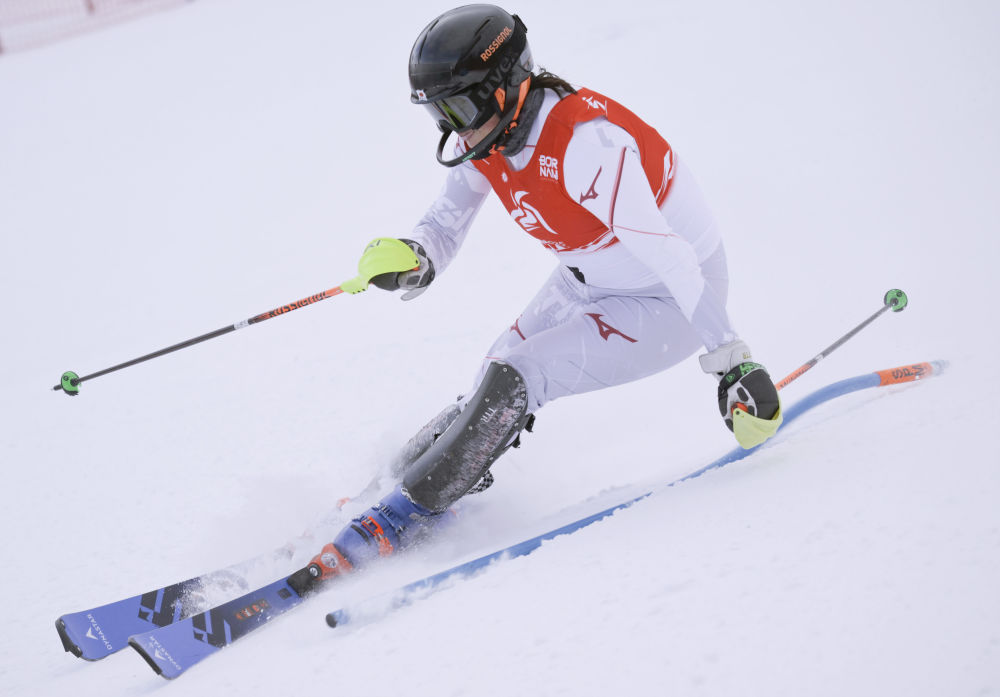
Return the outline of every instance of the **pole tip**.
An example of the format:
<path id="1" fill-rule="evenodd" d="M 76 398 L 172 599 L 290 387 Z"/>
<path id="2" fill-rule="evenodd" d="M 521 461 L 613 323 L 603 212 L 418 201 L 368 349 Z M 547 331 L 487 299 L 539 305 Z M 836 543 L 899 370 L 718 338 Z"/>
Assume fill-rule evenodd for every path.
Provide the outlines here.
<path id="1" fill-rule="evenodd" d="M 900 312 L 908 305 L 908 299 L 906 293 L 899 289 L 891 289 L 884 295 L 884 304 L 892 309 L 893 312 Z"/>
<path id="2" fill-rule="evenodd" d="M 79 376 L 75 373 L 71 371 L 65 371 L 61 377 L 60 384 L 54 387 L 53 390 L 57 390 L 61 389 L 67 394 L 71 396 L 77 396 L 79 393 Z"/>

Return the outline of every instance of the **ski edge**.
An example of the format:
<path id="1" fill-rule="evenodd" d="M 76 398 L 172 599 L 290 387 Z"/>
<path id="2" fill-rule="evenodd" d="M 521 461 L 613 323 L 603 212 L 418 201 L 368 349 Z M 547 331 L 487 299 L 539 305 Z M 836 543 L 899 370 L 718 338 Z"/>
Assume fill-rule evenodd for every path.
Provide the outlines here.
<path id="1" fill-rule="evenodd" d="M 128 645 L 132 647 L 146 662 L 155 673 L 166 679 L 173 679 L 172 676 L 167 676 L 156 661 L 134 637 L 130 637 L 128 640 Z"/>
<path id="2" fill-rule="evenodd" d="M 70 637 L 63 617 L 61 616 L 55 622 L 55 626 L 63 646 L 64 650 L 79 658 L 90 661 L 95 661 L 100 659 L 84 657 L 82 648 Z"/>

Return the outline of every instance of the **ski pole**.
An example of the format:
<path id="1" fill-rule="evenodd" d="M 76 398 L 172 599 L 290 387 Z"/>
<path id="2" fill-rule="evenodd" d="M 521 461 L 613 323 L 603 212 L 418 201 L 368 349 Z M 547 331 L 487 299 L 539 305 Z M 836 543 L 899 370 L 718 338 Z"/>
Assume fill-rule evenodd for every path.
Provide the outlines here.
<path id="1" fill-rule="evenodd" d="M 368 246 L 358 265 L 359 275 L 335 287 L 243 320 L 208 333 L 82 377 L 71 371 L 63 373 L 59 384 L 53 387 L 54 391 L 63 390 L 67 395 L 75 396 L 79 394 L 79 385 L 84 382 L 220 336 L 338 295 L 345 292 L 355 294 L 364 291 L 373 277 L 384 273 L 401 272 L 418 268 L 420 262 L 416 255 L 405 243 L 393 238 L 376 238 Z M 380 246 L 380 255 L 368 255 L 368 251 Z"/>
<path id="2" fill-rule="evenodd" d="M 909 299 L 901 289 L 891 289 L 885 294 L 882 307 L 876 312 L 806 363 L 795 370 L 775 385 L 776 389 L 780 390 L 802 375 L 824 358 L 855 335 L 888 310 L 899 312 L 906 308 Z"/>
<path id="3" fill-rule="evenodd" d="M 338 295 L 344 292 L 340 285 L 328 290 L 273 309 L 233 324 L 145 355 L 82 377 L 71 371 L 63 373 L 60 383 L 52 388 L 55 392 L 61 389 L 66 393 L 75 397 L 79 392 L 79 385 L 84 382 L 170 353 L 229 333 L 241 328 L 246 327 Z"/>

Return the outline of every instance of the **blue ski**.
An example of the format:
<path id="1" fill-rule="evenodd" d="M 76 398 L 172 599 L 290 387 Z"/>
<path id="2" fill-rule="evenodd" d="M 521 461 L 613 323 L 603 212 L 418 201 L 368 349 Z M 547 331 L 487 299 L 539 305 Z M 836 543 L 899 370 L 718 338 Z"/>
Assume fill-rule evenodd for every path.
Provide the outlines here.
<path id="1" fill-rule="evenodd" d="M 91 661 L 99 660 L 125 647 L 130 636 L 153 628 L 166 626 L 192 614 L 201 609 L 204 603 L 202 593 L 208 584 L 227 584 L 238 590 L 246 590 L 247 584 L 241 575 L 230 569 L 225 569 L 87 610 L 62 615 L 56 621 L 56 628 L 65 650 L 80 658 Z"/>
<path id="2" fill-rule="evenodd" d="M 206 611 L 130 637 L 128 642 L 147 662 L 157 674 L 169 679 L 176 678 L 189 668 L 290 609 L 302 603 L 303 597 L 289 582 L 296 574 L 293 574 Z"/>
<path id="3" fill-rule="evenodd" d="M 63 615 L 56 620 L 56 628 L 65 650 L 82 659 L 95 662 L 126 647 L 129 637 L 159 627 L 164 627 L 209 608 L 208 594 L 230 596 L 250 590 L 246 575 L 259 563 L 291 559 L 293 552 L 289 545 L 240 563 L 186 580 L 100 606 Z"/>

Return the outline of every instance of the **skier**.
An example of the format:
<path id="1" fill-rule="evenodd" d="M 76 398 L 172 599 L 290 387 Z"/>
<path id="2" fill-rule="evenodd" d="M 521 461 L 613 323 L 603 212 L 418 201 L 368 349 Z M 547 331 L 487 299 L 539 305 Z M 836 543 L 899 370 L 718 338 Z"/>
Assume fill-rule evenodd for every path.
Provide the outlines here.
<path id="1" fill-rule="evenodd" d="M 750 448 L 774 434 L 782 420 L 777 392 L 768 374 L 733 329 L 725 308 L 729 280 L 721 237 L 694 178 L 659 133 L 621 105 L 589 89 L 577 89 L 551 72 L 535 72 L 522 20 L 493 5 L 468 5 L 443 13 L 419 33 L 409 58 L 411 101 L 426 108 L 442 132 L 436 159 L 450 169 L 441 194 L 405 239 L 380 238 L 367 247 L 358 267 L 365 270 L 355 291 L 373 284 L 385 290 L 405 289 L 404 301 L 423 293 L 457 253 L 481 205 L 492 189 L 518 225 L 556 255 L 558 266 L 514 324 L 492 345 L 468 395 L 446 408 L 409 441 L 397 472 L 402 483 L 347 527 L 311 561 L 302 585 L 319 583 L 405 547 L 462 496 L 491 484 L 490 465 L 529 428 L 535 413 L 549 401 L 646 377 L 675 365 L 702 348 L 701 368 L 718 379 L 719 412 L 742 446 Z M 452 133 L 458 137 L 447 155 L 447 143 Z"/>

